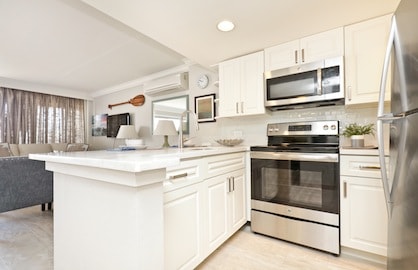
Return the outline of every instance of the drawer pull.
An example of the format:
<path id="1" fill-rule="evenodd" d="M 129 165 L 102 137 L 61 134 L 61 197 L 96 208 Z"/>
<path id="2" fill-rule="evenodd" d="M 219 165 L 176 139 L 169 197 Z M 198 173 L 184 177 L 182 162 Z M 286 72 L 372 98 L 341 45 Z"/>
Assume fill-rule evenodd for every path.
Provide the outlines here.
<path id="1" fill-rule="evenodd" d="M 174 175 L 169 176 L 169 180 L 172 180 L 180 178 L 187 177 L 188 175 L 187 171 L 186 173 L 185 173 Z"/>
<path id="2" fill-rule="evenodd" d="M 368 169 L 379 170 L 382 168 L 379 166 L 373 166 L 363 165 L 359 165 L 359 169 Z"/>

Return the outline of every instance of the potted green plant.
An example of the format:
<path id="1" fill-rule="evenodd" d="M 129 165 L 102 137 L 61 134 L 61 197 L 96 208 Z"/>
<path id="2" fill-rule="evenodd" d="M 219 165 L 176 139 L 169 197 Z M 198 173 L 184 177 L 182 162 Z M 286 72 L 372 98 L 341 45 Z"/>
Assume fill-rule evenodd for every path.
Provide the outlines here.
<path id="1" fill-rule="evenodd" d="M 374 135 L 374 124 L 370 124 L 360 125 L 356 123 L 352 123 L 348 125 L 347 125 L 344 130 L 342 134 L 343 136 L 351 138 L 351 146 L 357 148 L 365 147 L 364 146 L 364 135 Z"/>

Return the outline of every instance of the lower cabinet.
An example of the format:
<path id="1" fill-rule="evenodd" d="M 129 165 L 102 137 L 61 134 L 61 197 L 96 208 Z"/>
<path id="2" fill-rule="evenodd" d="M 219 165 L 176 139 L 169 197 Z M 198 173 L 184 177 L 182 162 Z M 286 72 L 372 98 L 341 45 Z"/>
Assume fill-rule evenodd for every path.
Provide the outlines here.
<path id="1" fill-rule="evenodd" d="M 207 214 L 208 218 L 208 237 L 207 241 L 209 254 L 217 248 L 227 239 L 246 223 L 245 190 L 244 169 L 240 170 L 214 177 L 207 180 L 208 204 L 208 210 Z"/>
<path id="2" fill-rule="evenodd" d="M 347 247 L 383 256 L 387 256 L 387 229 L 388 219 L 382 182 L 380 177 L 378 156 L 352 156 L 341 156 L 341 245 Z"/>
<path id="3" fill-rule="evenodd" d="M 204 193 L 202 185 L 197 184 L 196 184 L 166 193 L 164 197 L 164 237 L 165 241 L 164 258 L 165 269 L 192 269 L 201 261 L 203 254 L 204 244 L 201 237 L 204 229 L 204 211 L 203 207 Z"/>
<path id="4" fill-rule="evenodd" d="M 190 160 L 183 162 L 176 168 L 167 169 L 167 184 L 165 184 L 164 205 L 164 234 L 165 245 L 164 264 L 166 270 L 181 269 L 193 269 L 207 257 L 217 248 L 246 223 L 246 207 L 245 156 L 244 152 L 225 155 L 213 156 L 196 160 Z M 200 181 L 195 177 L 200 175 Z M 196 168 L 194 164 L 199 164 Z"/>

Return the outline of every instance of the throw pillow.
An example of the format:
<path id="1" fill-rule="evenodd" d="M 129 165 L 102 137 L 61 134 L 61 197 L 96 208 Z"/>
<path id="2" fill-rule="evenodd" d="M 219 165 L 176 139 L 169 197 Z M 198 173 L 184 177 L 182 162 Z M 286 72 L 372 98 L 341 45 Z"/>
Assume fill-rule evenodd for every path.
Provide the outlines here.
<path id="1" fill-rule="evenodd" d="M 10 148 L 9 147 L 9 143 L 0 143 L 0 157 L 7 157 L 11 156 Z"/>

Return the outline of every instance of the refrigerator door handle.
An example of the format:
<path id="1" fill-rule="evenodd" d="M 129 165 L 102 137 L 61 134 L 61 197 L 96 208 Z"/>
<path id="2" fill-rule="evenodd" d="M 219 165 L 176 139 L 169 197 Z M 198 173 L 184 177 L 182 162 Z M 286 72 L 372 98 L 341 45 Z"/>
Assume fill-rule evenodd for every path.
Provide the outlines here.
<path id="1" fill-rule="evenodd" d="M 396 28 L 396 24 L 395 17 L 393 17 L 385 57 L 380 86 L 380 92 L 378 104 L 377 123 L 377 129 L 378 147 L 380 167 L 381 167 L 382 184 L 386 201 L 386 205 L 389 218 L 391 217 L 391 199 L 389 187 L 389 183 L 385 160 L 384 145 L 383 126 L 384 122 L 388 123 L 399 118 L 390 114 L 384 114 L 384 104 L 387 78 L 392 48 L 393 48 Z"/>
<path id="2" fill-rule="evenodd" d="M 380 85 L 380 93 L 378 103 L 378 111 L 377 116 L 380 117 L 384 116 L 384 104 L 386 88 L 387 77 L 388 73 L 392 49 L 394 45 L 395 34 L 396 28 L 396 22 L 394 17 L 393 17 L 387 46 L 385 55 L 383 68 Z"/>
<path id="3" fill-rule="evenodd" d="M 386 166 L 384 148 L 383 127 L 383 122 L 380 118 L 377 121 L 377 130 L 378 144 L 379 160 L 381 171 L 382 180 L 382 184 L 384 192 L 386 204 L 386 206 L 389 218 L 391 217 L 391 210 L 392 212 L 391 203 L 392 205 L 391 198 L 391 194 L 389 186 L 389 181 Z"/>

